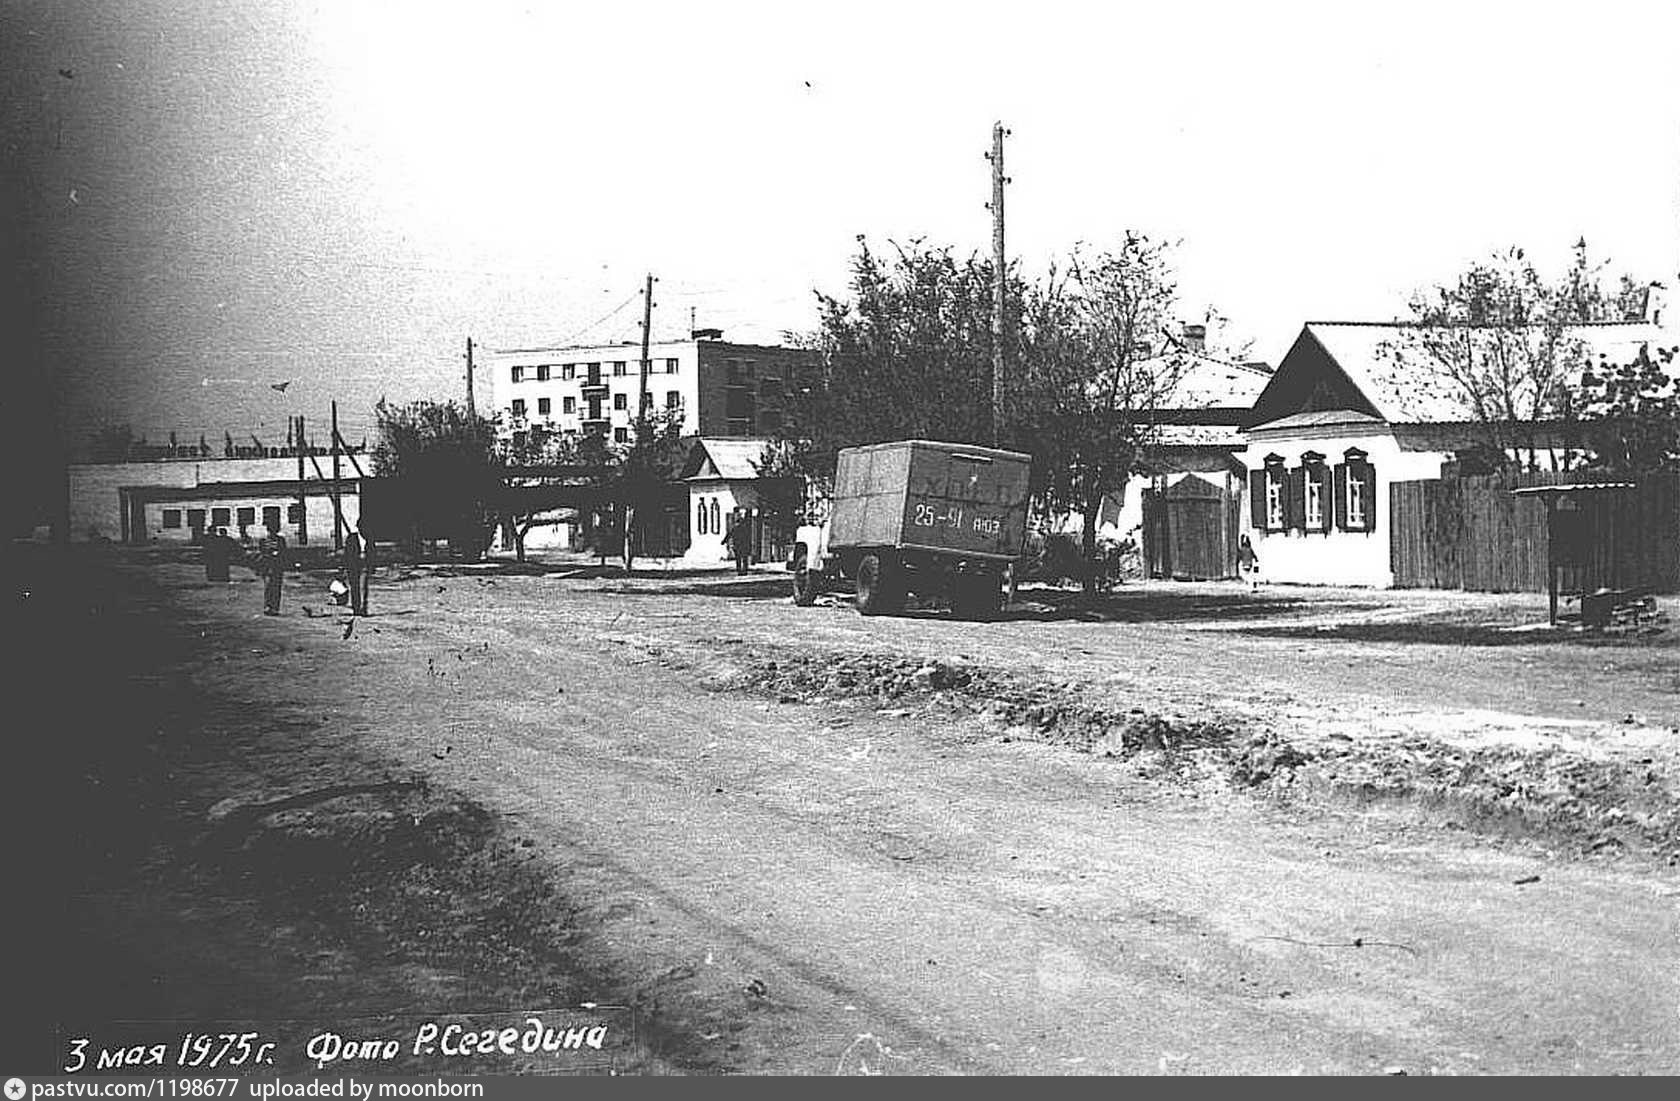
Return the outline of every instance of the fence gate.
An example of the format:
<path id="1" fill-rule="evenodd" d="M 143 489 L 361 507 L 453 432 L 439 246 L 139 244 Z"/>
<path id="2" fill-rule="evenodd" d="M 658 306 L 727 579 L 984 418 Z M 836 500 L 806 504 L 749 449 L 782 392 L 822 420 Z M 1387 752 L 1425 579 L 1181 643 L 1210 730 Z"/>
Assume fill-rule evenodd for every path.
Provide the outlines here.
<path id="1" fill-rule="evenodd" d="M 1162 492 L 1150 491 L 1145 495 L 1144 534 L 1146 558 L 1151 576 L 1190 580 L 1216 580 L 1236 576 L 1237 501 L 1229 491 L 1195 475 L 1188 475 Z"/>

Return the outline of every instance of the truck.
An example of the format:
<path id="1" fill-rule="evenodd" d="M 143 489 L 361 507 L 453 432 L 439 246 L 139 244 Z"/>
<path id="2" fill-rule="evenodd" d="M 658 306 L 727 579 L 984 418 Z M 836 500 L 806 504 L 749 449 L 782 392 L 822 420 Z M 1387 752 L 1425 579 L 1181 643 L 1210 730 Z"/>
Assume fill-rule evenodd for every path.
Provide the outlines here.
<path id="1" fill-rule="evenodd" d="M 794 576 L 794 604 L 808 607 L 820 593 L 855 584 L 857 609 L 867 616 L 901 611 L 909 596 L 944 598 L 959 617 L 987 619 L 1002 611 L 1005 569 L 1017 559 L 1023 543 L 1030 492 L 1031 457 L 1018 452 L 946 442 L 907 440 L 843 449 L 839 453 L 827 522 L 798 527 L 786 566 Z"/>

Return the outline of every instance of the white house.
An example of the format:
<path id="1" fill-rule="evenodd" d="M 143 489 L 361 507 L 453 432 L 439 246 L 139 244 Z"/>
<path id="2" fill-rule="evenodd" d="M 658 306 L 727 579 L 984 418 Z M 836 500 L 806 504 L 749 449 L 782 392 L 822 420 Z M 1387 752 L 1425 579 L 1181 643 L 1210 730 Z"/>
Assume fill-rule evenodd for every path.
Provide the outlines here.
<path id="1" fill-rule="evenodd" d="M 755 464 L 760 460 L 768 440 L 761 438 L 740 438 L 718 439 L 700 437 L 694 441 L 681 475 L 689 490 L 689 543 L 683 561 L 695 564 L 714 564 L 732 559 L 732 552 L 722 543 L 736 508 L 747 509 L 757 516 L 764 503 L 763 481 Z"/>
<path id="2" fill-rule="evenodd" d="M 1244 456 L 1249 482 L 1248 520 L 1264 578 L 1274 582 L 1389 587 L 1394 584 L 1389 525 L 1390 488 L 1394 483 L 1441 477 L 1443 463 L 1490 444 L 1489 431 L 1474 414 L 1468 399 L 1426 366 L 1427 341 L 1441 333 L 1400 323 L 1311 322 L 1306 325 L 1257 400 L 1249 419 Z M 1600 360 L 1615 364 L 1631 361 L 1644 344 L 1653 349 L 1676 342 L 1676 335 L 1644 321 L 1573 326 L 1565 331 L 1570 372 L 1577 381 L 1582 368 Z M 1561 437 L 1549 435 L 1541 441 L 1543 457 L 1561 448 Z"/>

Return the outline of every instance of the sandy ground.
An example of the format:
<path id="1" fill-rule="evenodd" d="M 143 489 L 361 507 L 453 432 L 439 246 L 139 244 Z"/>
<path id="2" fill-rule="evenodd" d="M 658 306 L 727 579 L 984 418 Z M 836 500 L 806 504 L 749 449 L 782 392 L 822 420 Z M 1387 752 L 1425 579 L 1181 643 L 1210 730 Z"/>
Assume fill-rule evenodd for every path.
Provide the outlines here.
<path id="1" fill-rule="evenodd" d="M 1089 612 L 1031 590 L 1009 621 L 975 626 L 934 613 L 865 620 L 843 605 L 792 608 L 785 574 L 598 577 L 570 562 L 522 575 L 500 568 L 385 571 L 363 621 L 323 607 L 324 578 L 293 579 L 283 618 L 262 618 L 256 582 L 209 586 L 190 562 L 89 562 L 87 576 L 26 562 L 33 589 L 13 623 L 36 644 L 19 672 L 32 728 L 62 730 L 38 790 L 18 792 L 38 847 L 24 971 L 45 991 L 24 1023 L 31 1069 L 60 1054 L 67 1036 L 123 1037 L 246 1022 L 276 1039 L 281 1066 L 302 1069 L 304 1039 L 323 1030 L 409 1037 L 425 1019 L 520 1024 L 529 1013 L 608 1015 L 615 1067 L 633 1073 L 1672 1073 L 1680 1069 L 1680 881 L 1662 831 L 1680 715 L 1674 635 L 1595 642 L 1501 629 L 1536 617 L 1532 599 L 1320 591 L 1249 594 L 1232 586 L 1136 586 Z M 1492 831 L 1458 804 L 1340 798 L 1335 768 L 1392 763 L 1387 754 L 1590 761 L 1650 774 L 1646 828 L 1609 847 L 1587 841 L 1611 809 Z M 1170 733 L 1205 721 L 1230 732 L 1224 758 L 1127 745 L 1112 758 L 1054 735 L 1076 702 L 1083 712 L 1156 716 Z M 993 711 L 973 692 L 836 685 L 808 674 L 858 660 L 974 670 L 979 686 L 1021 692 L 1040 712 Z M 392 1069 L 549 1072 L 583 1065 L 574 1055 L 440 1061 L 406 1051 Z M 1293 785 L 1233 781 L 1229 762 L 1278 743 L 1304 747 Z M 65 659 L 87 672 L 71 694 L 45 687 Z"/>

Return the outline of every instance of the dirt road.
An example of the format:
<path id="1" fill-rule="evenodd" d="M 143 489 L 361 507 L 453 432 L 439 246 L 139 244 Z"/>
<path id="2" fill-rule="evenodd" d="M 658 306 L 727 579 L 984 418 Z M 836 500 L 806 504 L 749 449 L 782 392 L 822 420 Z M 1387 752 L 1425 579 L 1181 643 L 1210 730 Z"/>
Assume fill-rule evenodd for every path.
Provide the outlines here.
<path id="1" fill-rule="evenodd" d="M 571 968 L 568 994 L 635 1004 L 646 1024 L 644 1070 L 810 1073 L 1575 1073 L 1672 1073 L 1680 1069 L 1680 876 L 1659 860 L 1563 860 L 1541 841 L 1491 842 L 1424 816 L 1259 800 L 1137 755 L 1117 761 L 1016 735 L 934 695 L 909 708 L 870 698 L 719 690 L 766 657 L 863 649 L 1024 666 L 1073 694 L 1100 683 L 1152 710 L 1191 712 L 1220 702 L 1228 716 L 1285 725 L 1477 716 L 1478 729 L 1568 738 L 1637 708 L 1634 736 L 1654 739 L 1673 718 L 1671 649 L 1593 652 L 1626 668 L 1615 692 L 1584 683 L 1525 690 L 1504 673 L 1539 657 L 1499 646 L 1474 653 L 1488 668 L 1444 677 L 1418 653 L 1362 673 L 1380 639 L 1304 648 L 1289 606 L 1244 610 L 1250 630 L 1208 643 L 1208 608 L 1133 624 L 1048 618 L 976 628 L 939 619 L 862 620 L 843 609 L 793 609 L 780 601 L 785 579 L 623 581 L 495 574 L 417 574 L 376 587 L 372 615 L 352 628 L 337 613 L 256 619 L 250 584 L 208 588 L 190 564 L 152 563 L 143 570 L 161 584 L 134 615 L 166 619 L 192 643 L 168 658 L 167 687 L 192 706 L 161 725 L 193 726 L 192 751 L 168 758 L 183 823 L 349 783 L 414 782 L 493 816 L 525 878 L 554 893 L 509 918 L 510 936 L 564 941 L 555 953 L 512 944 L 460 960 L 432 957 L 426 977 L 401 966 L 420 929 L 363 923 L 323 961 L 318 943 L 276 957 L 329 983 L 334 993 L 289 1011 L 409 1015 L 510 994 L 514 967 Z M 273 923 L 219 880 L 243 932 L 157 915 L 158 931 L 263 944 L 337 937 L 334 921 Z M 246 975 L 256 989 L 299 983 L 278 964 Z M 122 947 L 167 970 L 168 956 L 141 938 Z M 428 1004 L 427 984 L 453 966 L 462 978 Z M 564 930 L 543 926 L 539 912 L 565 915 Z M 259 1015 L 234 996 L 219 1011 Z M 143 591 L 131 565 L 121 594 Z"/>

